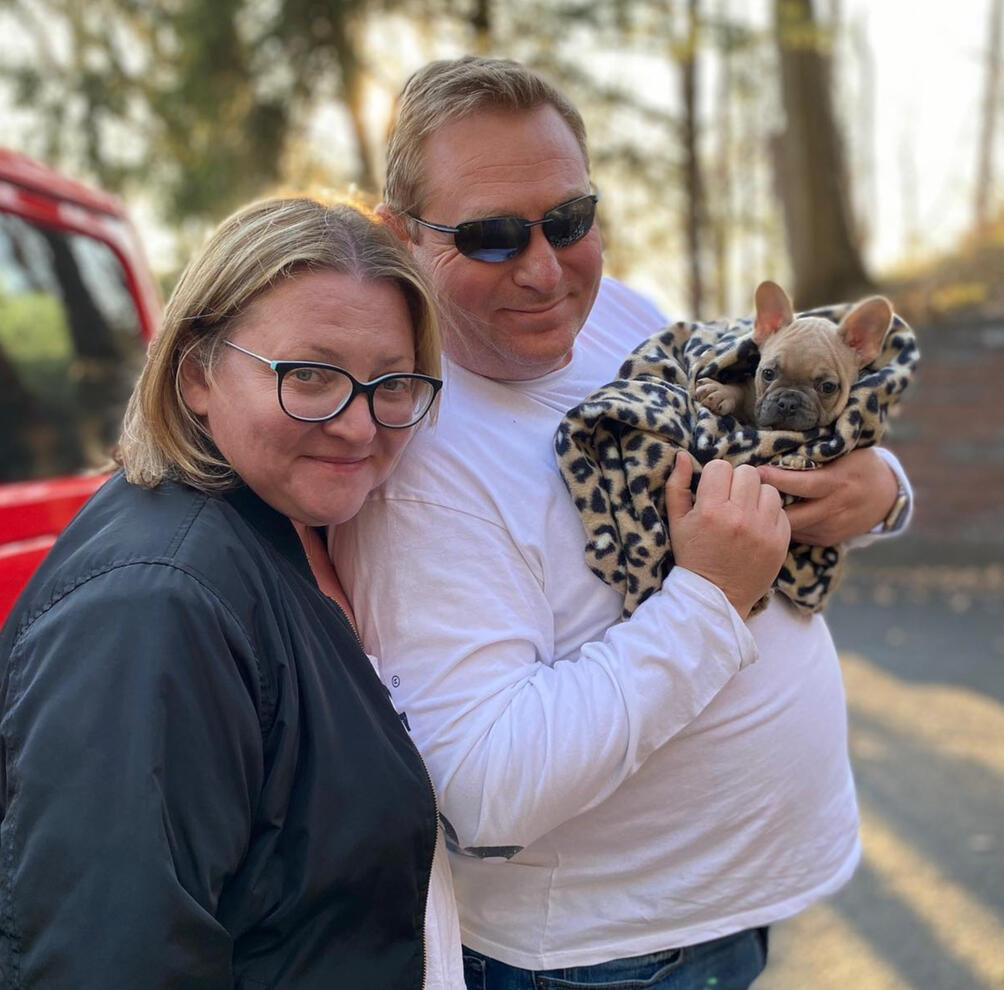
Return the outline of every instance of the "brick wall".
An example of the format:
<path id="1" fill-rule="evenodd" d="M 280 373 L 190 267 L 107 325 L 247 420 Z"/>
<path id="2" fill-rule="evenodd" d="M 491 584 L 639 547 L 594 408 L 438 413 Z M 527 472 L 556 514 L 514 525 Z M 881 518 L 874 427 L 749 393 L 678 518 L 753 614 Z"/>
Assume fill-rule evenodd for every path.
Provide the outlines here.
<path id="1" fill-rule="evenodd" d="M 890 422 L 886 443 L 901 459 L 915 488 L 916 510 L 909 538 L 888 543 L 885 549 L 905 558 L 959 562 L 1004 561 L 1004 321 L 965 325 L 934 325 L 917 330 L 922 355 L 916 376 Z"/>

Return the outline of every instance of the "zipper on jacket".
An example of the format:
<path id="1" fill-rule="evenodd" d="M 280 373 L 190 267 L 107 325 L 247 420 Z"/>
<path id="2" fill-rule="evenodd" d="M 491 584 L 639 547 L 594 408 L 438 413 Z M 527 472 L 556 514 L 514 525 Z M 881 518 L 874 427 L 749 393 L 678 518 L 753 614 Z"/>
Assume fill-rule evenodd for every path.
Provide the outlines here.
<path id="1" fill-rule="evenodd" d="M 426 990 L 428 974 L 428 945 L 426 936 L 432 876 L 439 835 L 439 818 L 438 797 L 429 771 L 422 755 L 408 732 L 409 738 L 422 766 L 433 799 L 434 815 L 434 836 L 432 853 L 425 885 L 425 891 L 421 942 L 422 946 L 422 989 Z"/>
<path id="2" fill-rule="evenodd" d="M 421 925 L 422 970 L 421 987 L 426 990 L 428 975 L 428 948 L 426 934 L 432 874 L 438 841 L 439 819 L 438 797 L 430 773 L 423 757 L 414 742 L 409 729 L 398 720 L 423 770 L 432 797 L 434 813 L 432 853 L 425 876 L 425 887 Z M 336 609 L 364 656 L 368 656 L 355 626 L 339 602 L 323 592 L 311 570 L 311 578 L 314 588 Z M 393 703 L 388 689 L 384 685 L 393 709 L 397 715 L 397 710 Z M 309 558 L 303 550 L 308 569 L 310 570 Z M 373 670 L 377 677 L 383 683 L 378 671 Z"/>
<path id="3" fill-rule="evenodd" d="M 425 888 L 422 918 L 421 946 L 422 950 L 422 973 L 421 986 L 423 990 L 427 987 L 428 969 L 428 947 L 426 935 L 432 872 L 434 867 L 434 860 L 438 843 L 439 819 L 438 796 L 424 758 L 416 746 L 409 730 L 401 723 L 407 738 L 421 765 L 432 797 L 434 810 L 432 855 L 430 859 L 425 879 Z M 354 625 L 339 602 L 324 593 L 315 582 L 315 587 L 335 608 L 344 621 L 363 654 L 367 656 L 365 648 Z M 397 712 L 396 706 L 393 711 Z"/>
<path id="4" fill-rule="evenodd" d="M 428 975 L 428 947 L 426 935 L 432 874 L 438 841 L 439 817 L 438 796 L 429 771 L 424 758 L 416 746 L 409 730 L 405 728 L 405 732 L 422 768 L 432 797 L 434 810 L 433 829 L 434 834 L 432 852 L 425 879 L 425 888 L 422 918 L 421 946 L 422 950 L 422 972 L 421 987 L 426 990 Z M 343 608 L 336 600 L 325 595 L 326 599 L 333 604 L 345 622 L 364 655 L 366 651 L 358 634 Z"/>

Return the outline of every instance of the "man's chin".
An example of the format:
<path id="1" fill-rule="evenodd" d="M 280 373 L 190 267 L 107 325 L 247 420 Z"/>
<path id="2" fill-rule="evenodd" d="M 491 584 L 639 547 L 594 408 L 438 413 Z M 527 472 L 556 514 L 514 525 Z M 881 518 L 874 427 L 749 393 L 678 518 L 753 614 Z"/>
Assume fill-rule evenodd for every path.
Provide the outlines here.
<path id="1" fill-rule="evenodd" d="M 444 351 L 453 362 L 474 373 L 495 380 L 527 380 L 540 377 L 564 366 L 570 361 L 577 331 L 567 320 L 534 326 L 532 321 L 500 320 L 496 326 L 490 327 L 482 324 L 476 332 L 470 325 L 460 333 L 453 325 L 444 326 L 443 343 Z"/>
<path id="2" fill-rule="evenodd" d="M 512 380 L 526 380 L 541 377 L 567 365 L 571 361 L 574 344 L 574 336 L 563 335 L 550 346 L 545 346 L 544 340 L 527 341 L 525 346 L 513 348 L 506 354 L 501 356 L 511 373 L 500 377 L 506 377 Z M 530 346 L 535 343 L 541 346 Z"/>

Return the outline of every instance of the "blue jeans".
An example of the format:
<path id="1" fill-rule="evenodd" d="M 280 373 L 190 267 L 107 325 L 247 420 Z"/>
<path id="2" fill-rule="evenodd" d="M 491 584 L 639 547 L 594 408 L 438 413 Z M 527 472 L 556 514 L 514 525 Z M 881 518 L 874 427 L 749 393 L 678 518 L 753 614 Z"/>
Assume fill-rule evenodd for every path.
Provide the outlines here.
<path id="1" fill-rule="evenodd" d="M 464 947 L 463 952 L 464 973 L 467 990 L 746 990 L 763 970 L 767 960 L 767 927 L 748 930 L 700 944 L 586 966 L 533 971 L 512 967 Z"/>

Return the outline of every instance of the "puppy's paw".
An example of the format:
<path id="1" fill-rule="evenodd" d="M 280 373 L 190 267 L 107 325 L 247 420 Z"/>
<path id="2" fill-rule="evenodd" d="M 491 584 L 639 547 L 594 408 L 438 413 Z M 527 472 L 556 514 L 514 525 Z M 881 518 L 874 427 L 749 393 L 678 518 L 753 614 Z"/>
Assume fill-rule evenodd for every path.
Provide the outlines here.
<path id="1" fill-rule="evenodd" d="M 739 397 L 735 386 L 725 385 L 709 378 L 701 378 L 696 382 L 695 395 L 696 399 L 713 412 L 721 416 L 732 414 L 737 407 Z"/>

